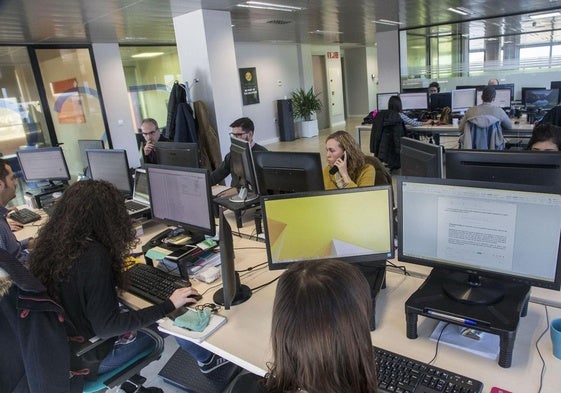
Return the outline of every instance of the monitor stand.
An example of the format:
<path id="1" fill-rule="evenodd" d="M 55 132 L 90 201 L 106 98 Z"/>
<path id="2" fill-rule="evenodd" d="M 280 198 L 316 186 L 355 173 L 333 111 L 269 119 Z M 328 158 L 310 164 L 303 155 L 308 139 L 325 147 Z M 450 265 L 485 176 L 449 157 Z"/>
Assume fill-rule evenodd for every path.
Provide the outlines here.
<path id="1" fill-rule="evenodd" d="M 260 197 L 259 196 L 259 195 L 252 192 L 247 188 L 242 186 L 239 191 L 238 194 L 233 196 L 228 199 L 233 202 L 240 203 L 250 202 Z"/>
<path id="2" fill-rule="evenodd" d="M 411 295 L 405 304 L 407 331 L 407 337 L 411 339 L 417 338 L 417 321 L 419 315 L 491 333 L 500 336 L 500 349 L 498 363 L 501 367 L 507 368 L 511 366 L 514 343 L 520 317 L 526 316 L 530 292 L 530 286 L 513 282 L 502 281 L 502 295 L 491 304 L 487 302 L 491 299 L 484 293 L 483 302 L 466 302 L 464 298 L 458 299 L 453 291 L 451 295 L 447 286 L 450 282 L 449 278 L 454 276 L 454 272 L 443 269 L 434 268 L 420 288 Z M 475 299 L 480 299 L 479 294 Z"/>
<path id="3" fill-rule="evenodd" d="M 252 291 L 247 285 L 241 284 L 240 279 L 239 273 L 237 271 L 235 274 L 236 280 L 235 278 L 236 284 L 236 292 L 234 298 L 231 303 L 232 306 L 240 304 L 248 300 L 252 295 Z M 214 293 L 213 298 L 214 303 L 224 306 L 224 294 L 223 287 Z"/>

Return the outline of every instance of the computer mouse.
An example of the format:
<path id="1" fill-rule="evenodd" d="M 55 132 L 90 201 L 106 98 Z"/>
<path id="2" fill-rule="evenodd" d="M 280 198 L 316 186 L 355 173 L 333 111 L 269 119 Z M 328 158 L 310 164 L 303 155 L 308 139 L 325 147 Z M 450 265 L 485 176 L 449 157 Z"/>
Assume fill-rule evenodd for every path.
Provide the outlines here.
<path id="1" fill-rule="evenodd" d="M 519 121 L 515 121 L 514 124 L 517 125 L 521 123 Z"/>
<path id="2" fill-rule="evenodd" d="M 193 294 L 193 295 L 188 296 L 188 298 L 196 299 L 198 301 L 202 299 L 202 295 L 197 294 Z"/>

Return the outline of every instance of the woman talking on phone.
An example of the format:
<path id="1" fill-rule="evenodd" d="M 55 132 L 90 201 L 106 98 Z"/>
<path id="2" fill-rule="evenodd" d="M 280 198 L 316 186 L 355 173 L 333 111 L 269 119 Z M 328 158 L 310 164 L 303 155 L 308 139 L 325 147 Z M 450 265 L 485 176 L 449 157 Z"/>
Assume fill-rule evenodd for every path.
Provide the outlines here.
<path id="1" fill-rule="evenodd" d="M 326 156 L 328 164 L 323 170 L 323 177 L 325 189 L 328 190 L 369 186 L 373 186 L 376 172 L 374 166 L 367 162 L 367 158 L 351 135 L 345 131 L 340 130 L 333 133 L 326 138 Z"/>

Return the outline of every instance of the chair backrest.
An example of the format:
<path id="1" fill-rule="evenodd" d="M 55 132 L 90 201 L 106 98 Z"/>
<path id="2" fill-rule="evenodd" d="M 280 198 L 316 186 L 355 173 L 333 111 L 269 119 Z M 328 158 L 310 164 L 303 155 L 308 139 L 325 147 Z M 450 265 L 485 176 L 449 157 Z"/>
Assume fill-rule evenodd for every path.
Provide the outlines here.
<path id="1" fill-rule="evenodd" d="M 392 185 L 392 179 L 391 175 L 388 170 L 383 164 L 377 157 L 366 155 L 366 162 L 371 165 L 375 168 L 375 175 L 374 184 L 375 186 L 382 185 Z"/>
<path id="2" fill-rule="evenodd" d="M 552 124 L 557 126 L 561 126 L 561 105 L 560 107 L 559 105 L 554 107 L 548 111 L 540 122 L 540 124 Z"/>
<path id="3" fill-rule="evenodd" d="M 493 116 L 484 115 L 470 118 L 466 122 L 459 139 L 459 149 L 466 149 L 491 150 L 504 150 L 505 144 L 505 140 L 502 132 L 501 123 L 499 119 Z"/>

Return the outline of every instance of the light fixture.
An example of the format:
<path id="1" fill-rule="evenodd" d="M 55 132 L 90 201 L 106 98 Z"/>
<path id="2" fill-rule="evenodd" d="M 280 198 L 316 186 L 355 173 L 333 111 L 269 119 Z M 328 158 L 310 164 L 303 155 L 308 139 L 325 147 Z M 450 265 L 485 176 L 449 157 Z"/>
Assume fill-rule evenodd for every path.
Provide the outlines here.
<path id="1" fill-rule="evenodd" d="M 309 31 L 310 34 L 327 34 L 325 35 L 332 34 L 343 34 L 343 33 L 338 31 L 320 30 Z"/>
<path id="2" fill-rule="evenodd" d="M 239 4 L 236 6 L 244 8 L 265 9 L 278 11 L 291 12 L 300 11 L 304 9 L 303 7 L 292 6 L 288 5 L 277 4 L 265 2 L 255 1 L 246 1 L 245 3 Z"/>
<path id="3" fill-rule="evenodd" d="M 160 56 L 164 54 L 164 52 L 143 52 L 131 56 L 131 58 L 150 58 Z"/>
<path id="4" fill-rule="evenodd" d="M 555 12 L 552 12 L 540 14 L 529 15 L 529 18 L 532 19 L 538 19 L 545 18 L 556 17 L 561 15 L 561 13 L 557 11 L 553 11 Z"/>
<path id="5" fill-rule="evenodd" d="M 379 19 L 371 22 L 385 25 L 394 26 L 398 26 L 403 23 L 401 23 L 401 22 L 384 19 Z"/>
<path id="6" fill-rule="evenodd" d="M 453 12 L 460 15 L 465 16 L 469 15 L 469 12 L 460 7 L 449 7 L 447 10 L 451 12 Z"/>

